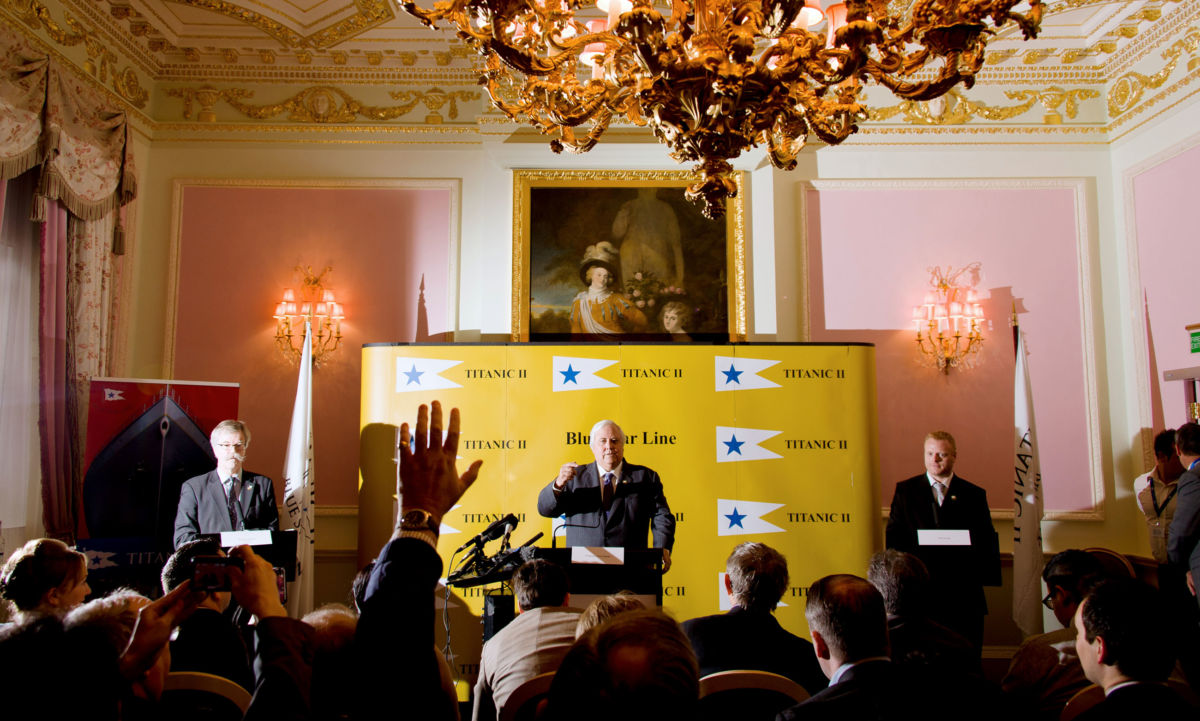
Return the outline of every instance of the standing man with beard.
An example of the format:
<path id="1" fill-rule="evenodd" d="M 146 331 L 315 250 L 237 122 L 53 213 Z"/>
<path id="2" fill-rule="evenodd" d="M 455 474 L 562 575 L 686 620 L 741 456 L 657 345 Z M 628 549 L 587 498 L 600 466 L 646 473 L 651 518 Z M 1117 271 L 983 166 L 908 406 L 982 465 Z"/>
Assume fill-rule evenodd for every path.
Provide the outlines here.
<path id="1" fill-rule="evenodd" d="M 653 547 L 663 549 L 663 571 L 670 567 L 674 535 L 675 519 L 666 501 L 661 480 L 656 472 L 646 467 L 625 462 L 623 455 L 625 436 L 619 426 L 611 420 L 601 420 L 594 425 L 589 436 L 595 462 L 583 464 L 568 462 L 561 467 L 558 476 L 538 494 L 538 513 L 547 518 L 566 515 L 566 541 L 568 546 L 611 546 L 637 550 L 647 549 L 647 535 L 653 524 Z"/>
<path id="2" fill-rule="evenodd" d="M 217 462 L 216 470 L 190 479 L 182 485 L 175 523 L 174 548 L 195 539 L 199 534 L 258 529 L 279 530 L 278 510 L 271 479 L 242 469 L 251 434 L 246 425 L 238 420 L 224 420 L 215 427 L 209 439 Z"/>

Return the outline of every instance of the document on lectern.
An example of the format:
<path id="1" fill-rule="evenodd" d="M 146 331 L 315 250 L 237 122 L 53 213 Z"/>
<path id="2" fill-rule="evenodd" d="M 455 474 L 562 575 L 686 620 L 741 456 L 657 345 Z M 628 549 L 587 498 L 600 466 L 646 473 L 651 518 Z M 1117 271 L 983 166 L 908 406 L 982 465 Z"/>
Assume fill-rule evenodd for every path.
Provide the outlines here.
<path id="1" fill-rule="evenodd" d="M 970 529 L 917 529 L 918 539 L 918 544 L 922 546 L 971 546 Z"/>
<path id="2" fill-rule="evenodd" d="M 610 565 L 623 565 L 625 561 L 625 549 L 621 547 L 571 547 L 571 562 L 577 564 Z"/>

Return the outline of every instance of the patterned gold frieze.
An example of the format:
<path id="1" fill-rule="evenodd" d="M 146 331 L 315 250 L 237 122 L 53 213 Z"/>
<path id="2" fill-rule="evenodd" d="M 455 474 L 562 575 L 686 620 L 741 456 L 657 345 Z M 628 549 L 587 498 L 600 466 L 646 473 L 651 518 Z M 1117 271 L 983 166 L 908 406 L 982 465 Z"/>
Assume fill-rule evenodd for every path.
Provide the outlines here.
<path id="1" fill-rule="evenodd" d="M 1049 125 L 1057 125 L 1063 123 L 1063 113 L 1070 119 L 1074 119 L 1078 111 L 1078 102 L 1087 99 L 1098 98 L 1100 94 L 1097 90 L 1086 88 L 1079 88 L 1067 90 L 1059 87 L 1050 87 L 1043 90 L 1033 90 L 1011 91 L 1006 92 L 1006 96 L 1013 100 L 1034 98 L 1047 111 L 1043 117 L 1043 123 Z"/>
<path id="2" fill-rule="evenodd" d="M 1165 64 L 1156 72 L 1150 75 L 1134 72 L 1129 72 L 1121 76 L 1109 87 L 1107 101 L 1109 117 L 1116 118 L 1128 111 L 1139 102 L 1147 89 L 1158 89 L 1169 79 L 1182 55 L 1193 55 L 1200 46 L 1200 28 L 1191 27 L 1185 36 L 1168 47 L 1162 54 Z M 1192 57 L 1188 64 L 1189 70 L 1194 66 Z"/>
<path id="3" fill-rule="evenodd" d="M 344 124 L 363 119 L 380 122 L 394 120 L 410 112 L 419 104 L 423 104 L 431 113 L 425 117 L 425 124 L 435 125 L 444 122 L 439 111 L 445 106 L 450 119 L 458 118 L 458 101 L 476 101 L 481 97 L 478 91 L 457 90 L 448 92 L 435 87 L 423 92 L 410 90 L 389 92 L 389 96 L 400 104 L 391 106 L 375 106 L 362 103 L 340 88 L 329 86 L 319 86 L 308 88 L 279 103 L 258 105 L 244 102 L 243 98 L 251 98 L 254 94 L 252 90 L 242 88 L 218 89 L 211 86 L 196 87 L 167 88 L 168 96 L 183 98 L 183 119 L 192 120 L 195 103 L 201 107 L 195 117 L 202 122 L 215 122 L 217 118 L 213 109 L 217 102 L 223 101 L 242 115 L 255 120 L 269 120 L 286 113 L 288 121 L 295 123 Z"/>
<path id="4" fill-rule="evenodd" d="M 267 16 L 226 0 L 174 0 L 181 4 L 217 13 L 254 28 L 281 43 L 285 48 L 294 49 L 303 48 L 326 49 L 394 18 L 395 14 L 388 0 L 356 0 L 355 5 L 357 12 L 353 15 L 307 36 L 303 35 L 282 23 Z"/>
<path id="5" fill-rule="evenodd" d="M 975 118 L 997 121 L 1013 118 L 1029 110 L 1037 101 L 1036 97 L 1027 98 L 1022 104 L 1006 107 L 993 107 L 981 102 L 969 100 L 959 90 L 951 90 L 944 97 L 929 101 L 903 101 L 896 105 L 873 108 L 868 111 L 868 120 L 878 122 L 885 121 L 900 115 L 905 122 L 923 125 L 958 125 L 966 123 Z"/>

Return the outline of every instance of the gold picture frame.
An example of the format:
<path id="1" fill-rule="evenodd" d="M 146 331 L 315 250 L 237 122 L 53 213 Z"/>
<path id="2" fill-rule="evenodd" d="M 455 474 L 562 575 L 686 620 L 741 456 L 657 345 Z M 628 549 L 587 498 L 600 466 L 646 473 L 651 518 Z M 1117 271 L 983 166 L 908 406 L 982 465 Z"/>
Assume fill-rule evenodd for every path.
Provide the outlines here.
<path id="1" fill-rule="evenodd" d="M 520 342 L 557 342 L 598 338 L 570 330 L 572 294 L 586 290 L 580 271 L 583 259 L 604 243 L 622 259 L 636 257 L 633 252 L 621 257 L 619 250 L 637 242 L 629 220 L 619 220 L 643 189 L 656 188 L 654 195 L 641 194 L 659 215 L 675 216 L 658 222 L 668 224 L 676 247 L 681 263 L 647 261 L 654 268 L 634 272 L 628 263 L 616 273 L 617 290 L 639 306 L 644 323 L 637 332 L 622 332 L 602 337 L 617 340 L 652 340 L 745 341 L 747 333 L 747 299 L 744 173 L 736 173 L 737 197 L 729 200 L 723 221 L 704 220 L 697 207 L 682 197 L 684 188 L 695 178 L 690 171 L 513 170 L 513 255 L 512 340 Z M 682 303 L 694 326 L 673 336 L 664 329 L 660 315 L 669 301 Z"/>

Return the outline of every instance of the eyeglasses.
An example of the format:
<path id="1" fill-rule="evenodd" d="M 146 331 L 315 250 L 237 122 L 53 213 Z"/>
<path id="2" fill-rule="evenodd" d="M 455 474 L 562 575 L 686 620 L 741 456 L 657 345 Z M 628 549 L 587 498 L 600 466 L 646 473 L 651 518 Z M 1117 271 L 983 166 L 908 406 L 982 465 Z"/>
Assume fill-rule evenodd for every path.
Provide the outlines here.
<path id="1" fill-rule="evenodd" d="M 1054 595 L 1054 591 L 1050 590 L 1042 600 L 1042 604 L 1048 609 L 1053 611 L 1055 606 Z"/>
<path id="2" fill-rule="evenodd" d="M 227 449 L 245 449 L 245 443 L 219 443 L 214 445 L 218 446 L 216 447 Z"/>

